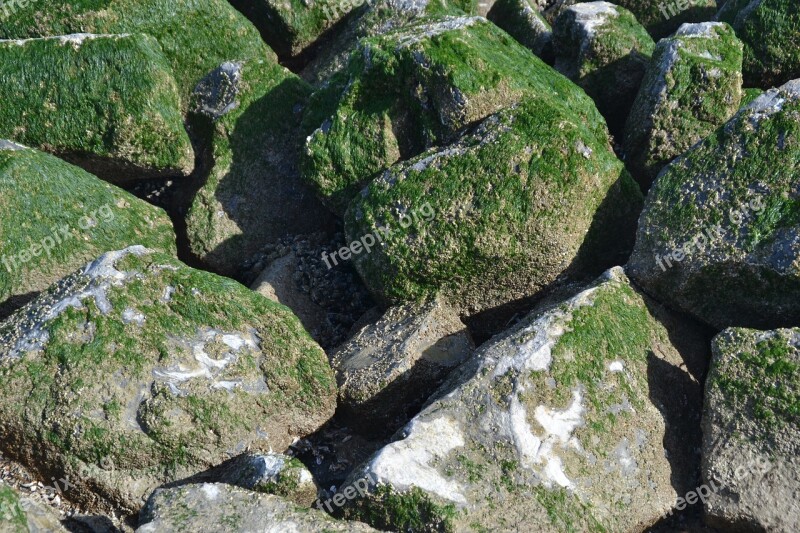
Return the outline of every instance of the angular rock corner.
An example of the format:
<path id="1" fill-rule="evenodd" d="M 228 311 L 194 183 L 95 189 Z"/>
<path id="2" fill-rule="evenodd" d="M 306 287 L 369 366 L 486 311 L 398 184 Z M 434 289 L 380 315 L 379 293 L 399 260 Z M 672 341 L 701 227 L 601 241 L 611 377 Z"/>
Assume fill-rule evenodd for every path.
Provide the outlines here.
<path id="1" fill-rule="evenodd" d="M 103 509 L 119 508 L 137 513 L 143 499 L 157 486 L 220 463 L 230 455 L 249 450 L 284 449 L 296 439 L 317 430 L 334 412 L 336 390 L 333 375 L 324 352 L 315 344 L 289 310 L 262 297 L 231 280 L 187 267 L 169 257 L 138 246 L 106 254 L 59 282 L 0 324 L 0 381 L 3 391 L 0 407 L 1 451 L 17 461 L 70 478 L 77 499 Z"/>
<path id="2" fill-rule="evenodd" d="M 562 531 L 568 525 L 578 530 L 632 531 L 648 525 L 670 510 L 677 496 L 697 482 L 701 386 L 699 381 L 708 350 L 700 328 L 681 320 L 635 291 L 620 268 L 613 268 L 588 289 L 557 306 L 528 316 L 516 327 L 486 344 L 444 384 L 433 401 L 402 430 L 397 440 L 379 451 L 351 474 L 349 485 L 363 478 L 371 481 L 370 495 L 348 507 L 344 515 L 383 529 L 404 530 L 423 524 L 435 530 L 456 531 L 472 528 L 499 530 Z M 680 350 L 670 339 L 681 339 Z"/>

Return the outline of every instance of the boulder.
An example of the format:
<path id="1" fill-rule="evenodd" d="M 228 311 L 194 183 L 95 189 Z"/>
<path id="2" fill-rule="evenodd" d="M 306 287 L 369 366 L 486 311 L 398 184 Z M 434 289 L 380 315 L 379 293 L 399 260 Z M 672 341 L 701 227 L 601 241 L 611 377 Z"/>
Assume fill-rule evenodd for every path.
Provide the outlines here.
<path id="1" fill-rule="evenodd" d="M 659 39 L 670 35 L 684 23 L 706 22 L 712 20 L 717 10 L 717 0 L 618 0 L 618 5 L 630 10 L 641 24 L 650 32 L 654 39 Z"/>
<path id="2" fill-rule="evenodd" d="M 707 339 L 696 326 L 682 321 L 636 291 L 619 267 L 606 272 L 594 285 L 558 306 L 533 312 L 512 329 L 492 339 L 446 381 L 433 401 L 398 434 L 396 441 L 384 447 L 353 472 L 348 480 L 371 479 L 369 497 L 354 500 L 345 510 L 345 517 L 363 520 L 377 528 L 399 531 L 460 531 L 464 530 L 515 531 L 641 531 L 669 509 L 677 494 L 695 483 L 699 460 L 692 451 L 698 446 L 702 372 L 707 355 Z"/>
<path id="3" fill-rule="evenodd" d="M 800 329 L 764 331 L 733 328 L 722 332 L 713 340 L 711 365 L 706 384 L 705 406 L 703 416 L 703 480 L 709 494 L 704 500 L 707 523 L 724 531 L 764 531 L 788 533 L 800 530 L 800 505 L 796 496 L 800 491 Z"/>
<path id="4" fill-rule="evenodd" d="M 339 390 L 339 409 L 361 432 L 391 434 L 411 418 L 454 368 L 468 358 L 474 347 L 469 333 L 455 311 L 442 302 L 435 300 L 424 304 L 410 304 L 390 308 L 378 321 L 363 328 L 333 354 L 332 365 L 336 373 Z"/>
<path id="5" fill-rule="evenodd" d="M 93 176 L 51 155 L 7 141 L 0 141 L 0 268 L 0 302 L 3 316 L 29 299 L 35 294 L 108 250 L 139 244 L 170 254 L 176 254 L 175 235 L 170 221 L 165 213 L 128 193 Z"/>
<path id="6" fill-rule="evenodd" d="M 624 148 L 628 167 L 644 189 L 648 188 L 663 167 L 730 119 L 739 108 L 742 95 L 742 46 L 732 30 L 726 23 L 683 24 L 674 36 L 659 41 L 626 125 Z"/>
<path id="7" fill-rule="evenodd" d="M 75 34 L 62 36 L 19 40 L 0 40 L 0 101 L 6 102 L 0 115 L 0 137 L 9 139 L 56 154 L 111 182 L 119 182 L 162 176 L 187 176 L 194 168 L 194 154 L 188 135 L 184 129 L 178 90 L 170 66 L 154 38 L 144 34 L 122 35 Z"/>
<path id="8" fill-rule="evenodd" d="M 169 489 L 159 489 L 154 492 L 141 512 L 138 533 L 154 533 L 164 531 L 205 531 L 213 524 L 214 531 L 222 533 L 238 533 L 243 531 L 286 532 L 317 531 L 369 533 L 375 531 L 364 524 L 355 522 L 336 521 L 323 512 L 311 509 L 302 508 L 277 496 L 261 494 L 222 484 L 205 483 Z"/>
<path id="9" fill-rule="evenodd" d="M 106 511 L 135 513 L 154 487 L 205 470 L 247 450 L 262 452 L 285 448 L 295 440 L 317 430 L 335 410 L 335 380 L 324 352 L 315 344 L 289 310 L 258 295 L 234 281 L 187 267 L 171 257 L 138 246 L 107 253 L 51 287 L 0 325 L 0 451 L 46 477 L 49 472 L 71 480 L 71 495 L 80 503 Z"/>
<path id="10" fill-rule="evenodd" d="M 632 278 L 650 294 L 672 307 L 689 313 L 718 329 L 735 326 L 767 329 L 792 325 L 800 314 L 800 194 L 796 185 L 800 151 L 800 85 L 800 79 L 767 92 L 742 109 L 730 121 L 668 165 L 656 180 L 646 200 L 628 270 Z"/>
<path id="11" fill-rule="evenodd" d="M 66 533 L 67 531 L 60 522 L 57 514 L 47 506 L 31 498 L 21 494 L 11 487 L 0 481 L 0 530 L 4 533 Z"/>
<path id="12" fill-rule="evenodd" d="M 497 0 L 487 14 L 487 18 L 496 24 L 546 62 L 552 64 L 553 60 L 552 31 L 551 26 L 539 11 L 537 5 L 529 0 Z"/>
<path id="13" fill-rule="evenodd" d="M 641 192 L 608 146 L 607 133 L 600 137 L 595 128 L 606 131 L 588 97 L 578 98 L 576 86 L 568 84 L 575 107 L 567 110 L 556 95 L 545 93 L 489 117 L 455 143 L 431 150 L 387 169 L 355 198 L 344 221 L 352 259 L 365 284 L 381 301 L 393 304 L 424 300 L 440 293 L 463 317 L 502 306 L 520 306 L 559 280 L 599 275 L 596 269 L 608 267 L 625 258 L 641 204 Z M 581 116 L 594 116 L 596 122 L 586 122 Z"/>
<path id="14" fill-rule="evenodd" d="M 800 77 L 800 22 L 800 4 L 791 0 L 727 0 L 717 15 L 716 19 L 731 24 L 744 45 L 744 80 L 746 85 L 766 89 L 778 86 L 793 79 Z"/>
<path id="15" fill-rule="evenodd" d="M 287 236 L 322 231 L 332 225 L 330 213 L 319 203 L 311 187 L 299 176 L 298 159 L 303 139 L 298 111 L 311 91 L 307 84 L 284 68 L 272 62 L 261 60 L 248 62 L 225 62 L 200 81 L 193 96 L 191 122 L 212 162 L 200 188 L 187 186 L 184 194 L 189 205 L 185 220 L 187 237 L 192 254 L 219 273 L 235 275 L 242 263 L 269 242 Z"/>
<path id="16" fill-rule="evenodd" d="M 640 85 L 655 43 L 629 10 L 601 0 L 599 2 L 578 3 L 567 8 L 558 17 L 553 26 L 553 47 L 555 51 L 555 68 L 583 88 L 594 101 L 608 123 L 612 133 L 619 138 Z"/>

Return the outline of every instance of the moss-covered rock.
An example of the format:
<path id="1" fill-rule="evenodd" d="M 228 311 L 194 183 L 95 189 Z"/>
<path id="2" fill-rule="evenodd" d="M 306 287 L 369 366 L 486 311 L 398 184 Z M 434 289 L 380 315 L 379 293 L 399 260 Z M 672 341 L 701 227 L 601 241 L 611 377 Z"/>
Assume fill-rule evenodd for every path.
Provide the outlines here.
<path id="1" fill-rule="evenodd" d="M 648 189 L 657 175 L 664 166 L 730 119 L 739 108 L 742 95 L 742 45 L 729 25 L 722 23 L 684 24 L 674 36 L 659 41 L 626 125 L 624 149 L 628 167 L 644 189 Z"/>
<path id="2" fill-rule="evenodd" d="M 345 220 L 346 235 L 351 242 L 369 234 L 382 242 L 370 251 L 354 255 L 353 260 L 366 285 L 384 301 L 392 303 L 426 299 L 440 293 L 463 314 L 470 314 L 533 296 L 560 277 L 580 276 L 612 265 L 626 255 L 641 204 L 641 192 L 608 146 L 606 137 L 600 139 L 592 126 L 603 121 L 587 122 L 580 118 L 597 114 L 588 98 L 571 95 L 575 106 L 570 111 L 557 101 L 557 94 L 542 94 L 490 117 L 456 143 L 430 151 L 392 167 L 373 181 L 352 203 Z"/>
<path id="3" fill-rule="evenodd" d="M 800 196 L 796 178 L 800 170 L 800 84 L 800 79 L 767 92 L 742 109 L 727 123 L 666 167 L 656 180 L 647 198 L 640 222 L 634 251 L 629 264 L 629 273 L 642 287 L 661 301 L 691 314 L 720 329 L 731 326 L 770 328 L 792 325 L 800 314 Z"/>
<path id="4" fill-rule="evenodd" d="M 617 4 L 632 11 L 637 19 L 650 33 L 655 40 L 668 36 L 685 23 L 705 22 L 712 20 L 717 10 L 717 0 L 617 0 Z"/>
<path id="5" fill-rule="evenodd" d="M 550 25 L 540 13 L 537 6 L 531 4 L 531 0 L 497 0 L 487 14 L 487 18 L 503 29 L 518 41 L 546 62 L 552 64 L 553 59 L 552 30 Z"/>
<path id="6" fill-rule="evenodd" d="M 631 12 L 613 4 L 601 1 L 575 4 L 563 11 L 556 20 L 553 27 L 553 46 L 556 54 L 555 68 L 583 88 L 595 102 L 599 110 L 607 120 L 611 132 L 620 137 L 627 117 L 640 85 L 655 44 L 645 29 L 639 24 Z"/>
<path id="7" fill-rule="evenodd" d="M 255 27 L 225 0 L 49 0 L 46 9 L 36 2 L 27 2 L 24 7 L 16 6 L 13 15 L 0 21 L 0 38 L 13 39 L 82 33 L 116 34 L 125 33 L 144 33 L 155 37 L 172 66 L 184 107 L 188 102 L 188 98 L 198 81 L 211 70 L 225 61 L 266 59 L 275 62 L 276 56 L 264 43 Z"/>
<path id="8" fill-rule="evenodd" d="M 711 365 L 706 384 L 705 407 L 703 418 L 703 478 L 711 493 L 705 502 L 707 523 L 724 530 L 772 531 L 786 533 L 798 531 L 800 524 L 796 495 L 800 492 L 800 329 L 766 331 L 727 329 L 713 340 Z"/>
<path id="9" fill-rule="evenodd" d="M 212 165 L 202 185 L 193 196 L 185 219 L 187 236 L 192 253 L 221 273 L 233 274 L 242 263 L 269 242 L 286 236 L 325 230 L 331 225 L 331 215 L 317 199 L 313 189 L 300 177 L 298 160 L 305 133 L 300 127 L 299 110 L 312 90 L 306 83 L 276 63 L 262 60 L 241 63 L 227 62 L 204 78 L 195 92 L 192 102 L 192 123 L 208 150 Z"/>
<path id="10" fill-rule="evenodd" d="M 316 188 L 322 198 L 338 213 L 342 213 L 355 194 L 380 171 L 396 161 L 415 156 L 431 146 L 444 144 L 455 139 L 459 130 L 509 105 L 527 98 L 540 98 L 564 109 L 571 109 L 577 120 L 585 120 L 598 138 L 605 135 L 605 126 L 584 94 L 493 24 L 479 17 L 446 17 L 424 20 L 389 33 L 360 41 L 347 69 L 335 77 L 328 86 L 315 93 L 304 120 L 311 127 L 317 128 L 307 139 L 303 161 L 303 174 Z"/>
<path id="11" fill-rule="evenodd" d="M 0 532 L 7 533 L 64 533 L 68 531 L 60 524 L 58 515 L 44 504 L 20 493 L 0 480 Z"/>
<path id="12" fill-rule="evenodd" d="M 109 184 L 53 156 L 6 141 L 0 141 L 0 302 L 14 308 L 32 293 L 38 292 L 108 250 L 139 244 L 170 254 L 176 254 L 175 235 L 170 221 L 165 213 L 128 193 Z"/>
<path id="13" fill-rule="evenodd" d="M 0 324 L 0 446 L 6 455 L 40 472 L 69 476 L 73 497 L 86 505 L 135 513 L 146 495 L 157 486 L 207 468 L 245 450 L 260 451 L 283 449 L 296 439 L 314 431 L 334 413 L 336 392 L 333 375 L 324 352 L 314 343 L 291 312 L 231 280 L 186 267 L 174 259 L 138 246 L 104 255 L 58 283 Z"/>
<path id="14" fill-rule="evenodd" d="M 699 462 L 692 450 L 699 445 L 700 376 L 707 353 L 707 340 L 696 327 L 682 323 L 636 291 L 617 267 L 584 292 L 548 310 L 531 313 L 517 326 L 486 344 L 441 387 L 437 398 L 406 426 L 396 441 L 383 448 L 353 472 L 348 480 L 373 479 L 369 497 L 353 501 L 344 515 L 393 531 L 641 531 L 671 507 L 676 496 L 694 484 Z M 688 343 L 679 350 L 671 343 L 672 337 Z"/>
<path id="15" fill-rule="evenodd" d="M 206 531 L 213 525 L 214 531 L 222 533 L 238 533 L 243 531 L 338 532 L 368 533 L 376 531 L 362 523 L 338 521 L 331 518 L 324 512 L 300 507 L 277 496 L 262 494 L 223 484 L 206 483 L 188 485 L 175 488 L 156 490 L 148 500 L 140 515 L 140 525 L 136 533 L 154 533 L 162 531 Z"/>
<path id="16" fill-rule="evenodd" d="M 800 4 L 794 0 L 728 0 L 717 15 L 717 19 L 731 24 L 739 37 L 744 43 L 744 80 L 747 85 L 766 89 L 778 86 L 790 80 L 800 77 Z"/>
<path id="17" fill-rule="evenodd" d="M 188 175 L 194 167 L 194 155 L 189 138 L 183 126 L 179 96 L 170 65 L 164 57 L 156 40 L 148 35 L 70 35 L 37 39 L 0 41 L 0 101 L 5 102 L 0 118 L 0 137 L 10 139 L 54 153 L 109 181 L 115 182 L 164 175 Z"/>

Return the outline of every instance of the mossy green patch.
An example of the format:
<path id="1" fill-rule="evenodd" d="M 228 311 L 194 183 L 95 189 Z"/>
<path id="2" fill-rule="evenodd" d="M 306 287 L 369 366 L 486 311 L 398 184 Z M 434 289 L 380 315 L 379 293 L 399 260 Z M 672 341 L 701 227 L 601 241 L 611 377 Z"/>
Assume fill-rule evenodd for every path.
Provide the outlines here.
<path id="1" fill-rule="evenodd" d="M 442 505 L 435 502 L 421 489 L 414 487 L 407 491 L 399 492 L 386 485 L 380 485 L 369 498 L 356 500 L 354 505 L 345 509 L 344 513 L 346 518 L 363 521 L 381 529 L 389 529 L 402 531 L 451 533 L 455 531 L 453 520 L 457 512 L 452 504 Z"/>
<path id="2" fill-rule="evenodd" d="M 4 532 L 13 533 L 26 533 L 29 531 L 28 526 L 28 522 L 24 511 L 20 503 L 19 498 L 15 490 L 8 486 L 4 485 L 0 485 L 0 527 Z"/>

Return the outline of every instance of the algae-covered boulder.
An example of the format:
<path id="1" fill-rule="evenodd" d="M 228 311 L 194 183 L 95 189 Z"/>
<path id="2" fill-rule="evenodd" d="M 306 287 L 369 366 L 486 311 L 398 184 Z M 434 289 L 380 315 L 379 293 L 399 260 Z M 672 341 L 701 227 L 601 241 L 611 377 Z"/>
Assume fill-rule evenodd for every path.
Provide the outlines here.
<path id="1" fill-rule="evenodd" d="M 663 167 L 731 118 L 739 108 L 742 95 L 742 46 L 731 28 L 725 23 L 684 24 L 672 37 L 659 41 L 626 125 L 625 140 L 626 163 L 634 176 L 646 190 Z"/>
<path id="2" fill-rule="evenodd" d="M 800 3 L 793 0 L 728 0 L 717 15 L 717 19 L 731 24 L 739 37 L 744 43 L 744 80 L 747 85 L 766 89 L 780 85 L 790 80 L 800 77 Z"/>
<path id="3" fill-rule="evenodd" d="M 641 24 L 646 27 L 652 36 L 656 39 L 668 36 L 685 23 L 703 22 L 712 20 L 717 10 L 717 0 L 617 0 L 617 4 L 630 10 Z"/>
<path id="4" fill-rule="evenodd" d="M 406 426 L 397 440 L 383 448 L 352 473 L 350 479 L 373 479 L 369 498 L 354 501 L 346 510 L 346 517 L 365 521 L 376 527 L 397 531 L 640 531 L 654 522 L 695 479 L 699 462 L 693 454 L 700 441 L 699 428 L 702 363 L 707 355 L 706 340 L 696 327 L 684 324 L 635 291 L 619 268 L 613 269 L 585 291 L 553 308 L 526 316 L 518 326 L 487 343 L 442 386 L 436 399 Z M 678 350 L 671 339 L 689 343 Z"/>
<path id="5" fill-rule="evenodd" d="M 139 244 L 170 254 L 176 254 L 175 236 L 170 220 L 165 213 L 128 193 L 102 181 L 94 176 L 55 157 L 8 141 L 0 141 L 0 264 L 0 303 L 13 308 L 33 293 L 40 291 L 109 249 L 117 249 Z"/>
<path id="6" fill-rule="evenodd" d="M 330 226 L 330 214 L 318 201 L 312 188 L 299 176 L 298 159 L 304 137 L 297 107 L 303 105 L 310 92 L 308 85 L 277 63 L 261 60 L 257 61 L 224 63 L 201 80 L 192 98 L 192 123 L 208 148 L 213 164 L 204 182 L 191 199 L 186 218 L 187 236 L 192 253 L 222 274 L 234 274 L 239 265 L 270 241 L 286 236 L 325 230 Z"/>
<path id="7" fill-rule="evenodd" d="M 255 27 L 225 0 L 48 0 L 45 10 L 39 2 L 17 2 L 12 15 L 0 20 L 0 38 L 13 39 L 82 33 L 114 34 L 129 33 L 144 33 L 155 37 L 172 67 L 184 107 L 188 104 L 189 96 L 199 80 L 210 71 L 224 61 L 265 59 L 275 62 L 276 56 L 264 43 Z"/>
<path id="8" fill-rule="evenodd" d="M 0 531 L 4 533 L 64 533 L 68 532 L 60 523 L 58 515 L 44 504 L 20 493 L 4 483 L 0 481 Z"/>
<path id="9" fill-rule="evenodd" d="M 552 30 L 550 25 L 541 14 L 536 5 L 532 5 L 531 0 L 497 0 L 487 14 L 487 18 L 503 29 L 518 41 L 548 63 L 552 63 L 553 56 L 552 39 Z"/>
<path id="10" fill-rule="evenodd" d="M 334 520 L 324 512 L 300 507 L 277 496 L 262 494 L 223 484 L 204 483 L 173 488 L 156 490 L 148 500 L 140 515 L 140 525 L 136 533 L 157 533 L 165 531 L 207 531 L 213 524 L 213 531 L 221 533 L 238 533 L 243 531 L 284 532 L 342 532 L 367 533 L 376 531 L 362 523 Z"/>
<path id="11" fill-rule="evenodd" d="M 553 24 L 553 47 L 556 53 L 555 68 L 583 88 L 595 102 L 599 110 L 607 120 L 612 133 L 620 135 L 644 74 L 654 46 L 653 40 L 629 10 L 607 2 L 599 1 L 575 4 L 563 11 Z"/>
<path id="12" fill-rule="evenodd" d="M 439 293 L 463 314 L 469 316 L 490 308 L 530 298 L 561 277 L 584 276 L 623 260 L 632 239 L 642 194 L 609 147 L 580 117 L 580 109 L 570 111 L 543 94 L 489 117 L 456 143 L 429 151 L 385 171 L 357 196 L 347 213 L 345 227 L 349 242 L 368 235 L 376 245 L 352 258 L 367 287 L 382 300 L 394 303 L 427 298 Z M 584 95 L 581 102 L 586 114 L 595 109 Z"/>
<path id="13" fill-rule="evenodd" d="M 629 263 L 629 273 L 646 291 L 672 307 L 688 312 L 719 329 L 731 326 L 772 328 L 792 325 L 800 314 L 800 191 L 796 185 L 800 168 L 800 83 L 799 79 L 767 92 L 742 109 L 727 123 L 666 167 L 656 180 L 647 198 L 640 221 L 634 251 Z"/>
<path id="14" fill-rule="evenodd" d="M 800 329 L 766 331 L 727 329 L 717 336 L 712 345 L 712 361 L 706 384 L 705 407 L 703 418 L 703 483 L 711 489 L 705 503 L 707 522 L 723 531 L 764 531 L 788 533 L 800 530 L 800 503 L 797 498 L 800 488 Z"/>
<path id="15" fill-rule="evenodd" d="M 194 167 L 194 155 L 189 138 L 183 126 L 179 96 L 170 65 L 164 57 L 156 40 L 148 35 L 97 35 L 86 34 L 21 40 L 0 40 L 0 101 L 4 102 L 0 120 L 0 137 L 10 139 L 54 153 L 109 181 L 115 182 L 164 175 L 188 175 Z"/>
<path id="16" fill-rule="evenodd" d="M 296 439 L 313 432 L 333 414 L 336 393 L 334 379 L 324 352 L 315 344 L 289 310 L 258 295 L 234 281 L 192 269 L 163 254 L 152 253 L 140 246 L 106 254 L 59 282 L 0 324 L 0 445 L 2 453 L 36 470 L 69 477 L 75 500 L 104 510 L 112 507 L 127 513 L 138 511 L 144 497 L 157 486 L 210 467 L 244 451 L 283 449 Z"/>
<path id="17" fill-rule="evenodd" d="M 541 99 L 563 109 L 570 109 L 577 120 L 586 121 L 597 137 L 605 135 L 605 126 L 584 94 L 496 26 L 479 17 L 440 17 L 406 25 L 400 29 L 360 41 L 348 67 L 312 97 L 304 121 L 316 130 L 307 138 L 303 160 L 303 173 L 330 207 L 339 213 L 343 212 L 351 199 L 374 175 L 396 161 L 417 155 L 427 148 L 455 140 L 458 130 L 524 98 Z"/>

